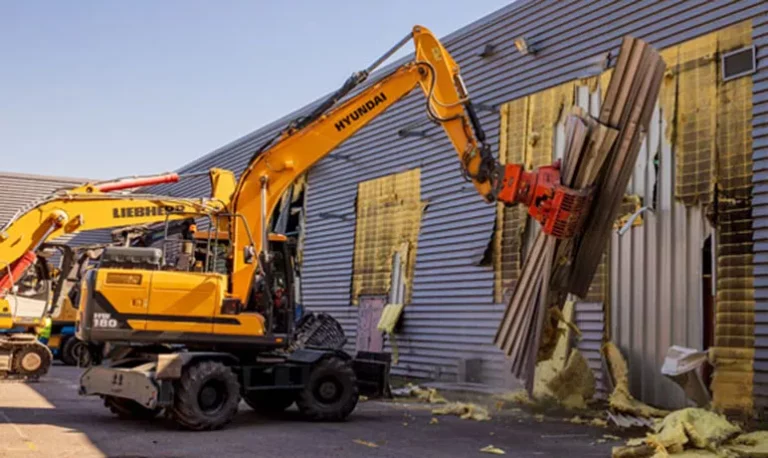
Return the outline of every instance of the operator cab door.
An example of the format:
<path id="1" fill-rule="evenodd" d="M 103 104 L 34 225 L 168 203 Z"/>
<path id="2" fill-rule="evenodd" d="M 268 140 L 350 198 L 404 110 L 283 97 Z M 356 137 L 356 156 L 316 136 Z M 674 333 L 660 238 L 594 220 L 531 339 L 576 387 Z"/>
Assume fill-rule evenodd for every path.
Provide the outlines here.
<path id="1" fill-rule="evenodd" d="M 153 271 L 145 329 L 149 331 L 174 332 L 201 333 L 209 334 L 213 332 L 214 317 L 216 309 L 220 306 L 226 285 L 225 277 L 220 274 L 170 271 L 161 271 Z"/>
<path id="2" fill-rule="evenodd" d="M 262 337 L 274 344 L 279 345 L 283 344 L 293 328 L 293 287 L 292 254 L 289 249 L 290 244 L 284 235 L 270 233 L 269 240 L 270 259 L 267 273 L 259 269 L 252 284 L 251 293 L 246 303 L 242 304 L 236 299 L 225 299 L 217 310 L 216 321 L 214 325 L 214 333 L 218 335 L 257 337 Z"/>

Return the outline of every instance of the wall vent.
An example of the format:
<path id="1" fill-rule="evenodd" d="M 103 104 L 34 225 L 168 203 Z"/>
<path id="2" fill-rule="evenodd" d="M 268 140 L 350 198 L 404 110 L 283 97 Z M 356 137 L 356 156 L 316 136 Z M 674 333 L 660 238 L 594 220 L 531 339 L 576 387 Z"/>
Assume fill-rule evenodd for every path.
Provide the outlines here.
<path id="1" fill-rule="evenodd" d="M 756 69 L 756 50 L 754 45 L 721 54 L 721 62 L 723 81 L 727 81 L 747 75 L 755 73 Z"/>

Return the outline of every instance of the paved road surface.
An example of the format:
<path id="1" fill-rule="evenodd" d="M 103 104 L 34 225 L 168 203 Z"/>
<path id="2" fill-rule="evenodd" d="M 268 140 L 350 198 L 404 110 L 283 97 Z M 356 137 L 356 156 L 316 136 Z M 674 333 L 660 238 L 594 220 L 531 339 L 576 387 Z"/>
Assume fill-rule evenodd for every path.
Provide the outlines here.
<path id="1" fill-rule="evenodd" d="M 92 458 L 187 457 L 223 458 L 228 457 L 400 457 L 490 457 L 478 449 L 491 444 L 505 450 L 508 457 L 608 457 L 612 443 L 594 443 L 607 431 L 553 420 L 540 423 L 523 413 L 501 415 L 488 422 L 477 422 L 441 416 L 438 424 L 429 424 L 432 417 L 426 405 L 363 401 L 347 422 L 318 424 L 300 421 L 296 412 L 288 411 L 281 419 L 269 419 L 258 416 L 243 405 L 236 419 L 224 430 L 212 432 L 189 432 L 180 430 L 164 419 L 144 423 L 120 420 L 110 414 L 98 398 L 82 397 L 76 394 L 78 369 L 56 366 L 43 381 L 35 383 L 0 382 L 0 457 Z M 360 444 L 355 439 L 377 444 L 375 448 Z"/>

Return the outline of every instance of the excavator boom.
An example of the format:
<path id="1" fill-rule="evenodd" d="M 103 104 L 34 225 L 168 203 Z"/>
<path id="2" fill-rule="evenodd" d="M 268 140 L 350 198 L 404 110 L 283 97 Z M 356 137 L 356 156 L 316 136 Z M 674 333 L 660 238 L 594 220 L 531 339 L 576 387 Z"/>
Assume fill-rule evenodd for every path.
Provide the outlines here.
<path id="1" fill-rule="evenodd" d="M 481 195 L 490 203 L 495 200 L 492 178 L 496 165 L 488 147 L 482 143 L 484 134 L 470 103 L 456 63 L 432 33 L 424 27 L 415 26 L 410 36 L 415 44 L 415 59 L 399 67 L 344 102 L 335 103 L 365 80 L 372 68 L 394 52 L 396 47 L 369 68 L 352 76 L 341 89 L 319 106 L 326 111 L 317 110 L 296 124 L 289 125 L 272 146 L 257 153 L 240 177 L 232 204 L 232 213 L 240 215 L 250 224 L 249 228 L 238 218 L 232 225 L 232 239 L 234 243 L 234 266 L 232 274 L 233 295 L 243 301 L 247 300 L 257 264 L 249 261 L 250 231 L 258 231 L 253 252 L 259 252 L 264 248 L 269 218 L 282 195 L 298 177 L 419 85 L 426 96 L 426 107 L 429 118 L 441 125 L 450 139 L 459 156 L 463 169 Z"/>

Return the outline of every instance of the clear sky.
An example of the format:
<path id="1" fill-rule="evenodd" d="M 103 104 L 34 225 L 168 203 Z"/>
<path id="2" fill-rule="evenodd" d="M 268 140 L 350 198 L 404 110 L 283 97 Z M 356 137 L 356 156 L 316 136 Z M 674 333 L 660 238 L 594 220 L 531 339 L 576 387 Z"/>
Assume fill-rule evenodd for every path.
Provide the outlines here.
<path id="1" fill-rule="evenodd" d="M 283 1 L 190 0 L 76 1 L 0 0 L 0 170 L 5 171 L 90 178 L 156 173 L 173 170 L 288 113 L 336 88 L 351 72 L 362 69 L 409 32 L 414 23 L 424 25 L 441 37 L 512 2 L 508 0 L 385 0 Z"/>

